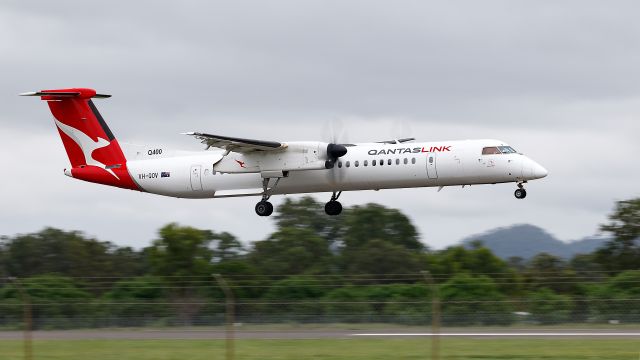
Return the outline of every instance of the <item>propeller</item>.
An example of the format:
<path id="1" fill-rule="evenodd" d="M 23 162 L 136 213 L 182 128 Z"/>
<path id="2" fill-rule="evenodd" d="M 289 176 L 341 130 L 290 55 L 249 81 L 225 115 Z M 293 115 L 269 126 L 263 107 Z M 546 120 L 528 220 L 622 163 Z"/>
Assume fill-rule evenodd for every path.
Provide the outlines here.
<path id="1" fill-rule="evenodd" d="M 413 133 L 412 125 L 410 121 L 404 118 L 400 119 L 401 118 L 394 118 L 390 127 L 390 135 L 392 135 L 394 139 L 398 140 L 402 140 L 413 139 Z"/>
<path id="2" fill-rule="evenodd" d="M 323 127 L 323 137 L 328 144 L 326 150 L 327 159 L 325 162 L 325 168 L 329 170 L 328 175 L 332 183 L 335 184 L 341 181 L 344 172 L 334 167 L 340 157 L 344 156 L 348 151 L 346 146 L 342 144 L 347 142 L 346 135 L 342 121 L 336 118 L 332 119 L 334 120 L 327 121 Z"/>
<path id="3" fill-rule="evenodd" d="M 326 150 L 327 154 L 328 160 L 325 161 L 325 169 L 333 169 L 338 158 L 343 156 L 347 153 L 347 149 L 344 145 L 332 143 L 329 143 Z"/>

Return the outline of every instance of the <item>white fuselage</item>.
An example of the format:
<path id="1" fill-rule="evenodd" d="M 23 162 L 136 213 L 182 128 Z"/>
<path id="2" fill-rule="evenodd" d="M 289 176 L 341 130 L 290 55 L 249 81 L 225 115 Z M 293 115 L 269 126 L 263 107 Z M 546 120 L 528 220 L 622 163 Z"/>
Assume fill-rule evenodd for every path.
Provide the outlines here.
<path id="1" fill-rule="evenodd" d="M 128 159 L 127 164 L 130 175 L 141 189 L 148 192 L 168 196 L 186 198 L 206 198 L 263 195 L 263 180 L 268 179 L 269 195 L 283 194 L 420 187 L 426 187 L 516 182 L 520 183 L 546 176 L 548 171 L 534 161 L 519 153 L 483 154 L 483 148 L 507 145 L 499 140 L 463 140 L 413 143 L 365 143 L 348 146 L 348 153 L 341 157 L 332 169 L 321 168 L 324 143 L 294 142 L 288 143 L 288 151 L 282 153 L 282 157 L 259 153 L 228 153 L 218 150 L 183 153 L 174 153 L 162 148 L 144 148 L 136 157 Z M 296 152 L 296 144 L 301 144 L 300 151 Z"/>

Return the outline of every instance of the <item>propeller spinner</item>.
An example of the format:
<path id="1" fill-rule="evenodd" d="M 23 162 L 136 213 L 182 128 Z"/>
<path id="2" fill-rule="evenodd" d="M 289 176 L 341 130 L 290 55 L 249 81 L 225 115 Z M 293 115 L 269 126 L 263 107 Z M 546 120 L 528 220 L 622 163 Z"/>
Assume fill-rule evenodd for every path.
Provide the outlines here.
<path id="1" fill-rule="evenodd" d="M 333 143 L 329 143 L 327 147 L 327 155 L 328 159 L 325 163 L 325 169 L 332 169 L 335 165 L 337 159 L 343 156 L 347 153 L 347 148 L 343 145 Z"/>

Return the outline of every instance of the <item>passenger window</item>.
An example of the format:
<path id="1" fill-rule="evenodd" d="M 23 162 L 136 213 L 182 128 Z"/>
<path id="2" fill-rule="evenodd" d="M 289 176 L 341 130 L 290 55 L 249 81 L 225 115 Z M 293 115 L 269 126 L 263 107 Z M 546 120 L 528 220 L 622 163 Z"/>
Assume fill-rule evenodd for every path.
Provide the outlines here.
<path id="1" fill-rule="evenodd" d="M 379 164 L 380 166 L 384 165 L 384 160 L 382 159 L 379 160 Z"/>
<path id="2" fill-rule="evenodd" d="M 340 160 L 338 163 L 338 168 L 342 168 L 342 163 Z"/>
<path id="3" fill-rule="evenodd" d="M 359 161 L 356 160 L 354 163 L 355 168 L 356 167 L 359 167 Z"/>
<path id="4" fill-rule="evenodd" d="M 430 157 L 429 159 L 429 163 L 432 164 L 433 164 L 433 157 Z"/>
<path id="5" fill-rule="evenodd" d="M 501 154 L 500 150 L 496 147 L 484 147 L 482 151 L 482 155 L 499 154 Z"/>
<path id="6" fill-rule="evenodd" d="M 372 166 L 376 166 L 377 162 L 376 160 L 372 160 Z"/>
<path id="7" fill-rule="evenodd" d="M 368 160 L 364 160 L 363 166 L 364 165 L 366 168 L 368 165 Z"/>
<path id="8" fill-rule="evenodd" d="M 406 158 L 404 158 L 404 163 L 405 165 L 408 164 L 408 159 Z"/>
<path id="9" fill-rule="evenodd" d="M 416 159 L 414 158 L 412 158 L 411 161 L 412 164 L 415 164 L 416 163 Z"/>
<path id="10" fill-rule="evenodd" d="M 347 168 L 350 167 L 350 161 L 346 161 L 346 164 L 345 164 Z"/>
<path id="11" fill-rule="evenodd" d="M 400 159 L 398 158 L 396 158 L 396 165 L 399 165 L 400 163 Z"/>
<path id="12" fill-rule="evenodd" d="M 387 163 L 388 165 L 392 165 L 392 159 L 388 159 Z"/>

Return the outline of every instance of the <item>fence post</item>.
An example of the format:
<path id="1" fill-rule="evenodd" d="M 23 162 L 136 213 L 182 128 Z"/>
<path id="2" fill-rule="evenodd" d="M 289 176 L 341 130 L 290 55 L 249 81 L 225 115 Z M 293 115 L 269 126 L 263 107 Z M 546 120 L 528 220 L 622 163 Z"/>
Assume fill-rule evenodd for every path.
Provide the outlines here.
<path id="1" fill-rule="evenodd" d="M 24 324 L 23 335 L 23 355 L 25 360 L 32 360 L 33 356 L 32 345 L 32 315 L 31 300 L 28 294 L 23 287 L 21 282 L 19 278 L 15 277 L 9 277 L 8 279 L 14 283 L 22 299 L 23 305 L 23 320 Z"/>
<path id="2" fill-rule="evenodd" d="M 225 344 L 226 350 L 226 360 L 235 360 L 235 336 L 234 327 L 235 319 L 234 298 L 232 290 L 224 279 L 220 274 L 213 274 L 213 276 L 216 280 L 218 284 L 222 289 L 225 295 L 226 303 L 226 310 L 225 314 L 226 330 L 225 332 L 226 336 L 226 340 Z"/>
<path id="3" fill-rule="evenodd" d="M 439 355 L 440 351 L 439 346 L 440 317 L 440 309 L 439 290 L 437 285 L 434 281 L 432 276 L 430 272 L 425 270 L 426 271 L 421 271 L 428 285 L 430 286 L 432 298 L 432 319 L 431 352 L 431 360 L 439 360 Z"/>

